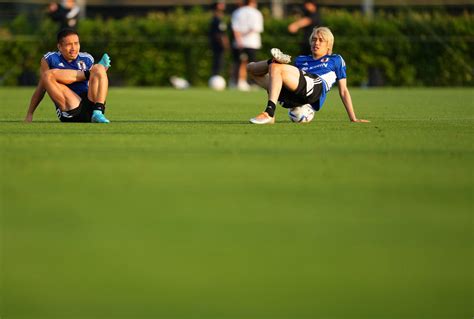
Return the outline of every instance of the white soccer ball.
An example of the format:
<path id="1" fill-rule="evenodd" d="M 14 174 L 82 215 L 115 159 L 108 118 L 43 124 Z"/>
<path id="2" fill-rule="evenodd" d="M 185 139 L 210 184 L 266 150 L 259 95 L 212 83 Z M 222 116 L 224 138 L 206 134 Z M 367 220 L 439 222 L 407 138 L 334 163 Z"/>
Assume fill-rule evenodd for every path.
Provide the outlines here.
<path id="1" fill-rule="evenodd" d="M 312 121 L 314 117 L 315 113 L 313 108 L 312 108 L 310 104 L 304 104 L 304 105 L 297 107 L 291 108 L 288 113 L 289 117 L 292 122 L 299 123 L 307 123 Z"/>
<path id="2" fill-rule="evenodd" d="M 171 76 L 170 79 L 170 81 L 174 88 L 182 90 L 182 89 L 186 89 L 190 87 L 190 85 L 188 81 L 184 78 L 183 78 L 176 76 Z"/>
<path id="3" fill-rule="evenodd" d="M 226 82 L 224 78 L 222 76 L 218 75 L 214 75 L 209 79 L 208 84 L 211 89 L 219 91 L 224 90 L 226 87 Z"/>

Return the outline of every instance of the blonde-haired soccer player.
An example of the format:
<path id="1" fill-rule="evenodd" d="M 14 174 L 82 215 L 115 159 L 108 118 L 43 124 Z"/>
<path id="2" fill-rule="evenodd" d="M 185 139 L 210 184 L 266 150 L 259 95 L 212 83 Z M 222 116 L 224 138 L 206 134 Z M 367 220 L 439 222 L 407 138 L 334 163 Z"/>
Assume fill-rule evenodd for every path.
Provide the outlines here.
<path id="1" fill-rule="evenodd" d="M 337 80 L 340 96 L 351 122 L 370 122 L 366 120 L 358 119 L 355 114 L 350 93 L 347 86 L 345 61 L 340 55 L 332 53 L 334 42 L 334 36 L 328 27 L 316 27 L 309 38 L 312 54 L 310 55 L 296 57 L 295 66 L 287 64 L 291 60 L 290 56 L 284 54 L 278 49 L 270 50 L 273 58 L 267 61 L 259 61 L 248 65 L 248 72 L 260 86 L 266 89 L 268 93 L 268 103 L 264 111 L 249 121 L 254 124 L 273 124 L 275 120 L 275 112 L 277 101 L 284 107 L 291 108 L 309 103 L 315 111 L 319 111 L 325 102 L 327 94 Z"/>

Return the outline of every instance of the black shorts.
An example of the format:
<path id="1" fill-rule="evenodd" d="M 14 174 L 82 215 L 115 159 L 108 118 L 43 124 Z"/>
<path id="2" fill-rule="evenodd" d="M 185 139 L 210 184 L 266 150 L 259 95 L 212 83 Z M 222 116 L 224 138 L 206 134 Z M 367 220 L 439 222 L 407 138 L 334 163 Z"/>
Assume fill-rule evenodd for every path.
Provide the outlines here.
<path id="1" fill-rule="evenodd" d="M 241 49 L 234 48 L 232 51 L 233 55 L 234 63 L 240 64 L 238 63 L 245 61 L 249 62 L 255 62 L 256 60 L 256 54 L 258 50 L 256 49 L 245 48 Z"/>
<path id="2" fill-rule="evenodd" d="M 93 111 L 94 103 L 89 100 L 86 92 L 80 95 L 81 101 L 78 107 L 74 109 L 67 111 L 62 112 L 56 104 L 56 112 L 58 117 L 61 122 L 91 122 L 91 119 Z"/>
<path id="3" fill-rule="evenodd" d="M 291 108 L 302 105 L 307 104 L 311 104 L 315 110 L 319 110 L 319 107 L 314 106 L 320 98 L 322 91 L 322 80 L 316 75 L 304 72 L 299 69 L 300 73 L 299 82 L 296 91 L 292 91 L 287 88 L 283 86 L 278 100 L 284 108 Z"/>

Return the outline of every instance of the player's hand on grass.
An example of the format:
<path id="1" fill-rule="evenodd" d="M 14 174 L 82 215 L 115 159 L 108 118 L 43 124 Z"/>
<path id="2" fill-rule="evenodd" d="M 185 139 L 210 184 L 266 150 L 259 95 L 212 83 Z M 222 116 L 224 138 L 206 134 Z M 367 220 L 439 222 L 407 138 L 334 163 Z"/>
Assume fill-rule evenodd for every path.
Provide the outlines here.
<path id="1" fill-rule="evenodd" d="M 31 114 L 27 114 L 24 120 L 24 122 L 29 123 L 31 123 L 33 119 L 33 115 Z"/>
<path id="2" fill-rule="evenodd" d="M 355 120 L 351 120 L 351 122 L 364 123 L 370 123 L 370 122 L 369 120 L 361 119 L 353 119 Z"/>

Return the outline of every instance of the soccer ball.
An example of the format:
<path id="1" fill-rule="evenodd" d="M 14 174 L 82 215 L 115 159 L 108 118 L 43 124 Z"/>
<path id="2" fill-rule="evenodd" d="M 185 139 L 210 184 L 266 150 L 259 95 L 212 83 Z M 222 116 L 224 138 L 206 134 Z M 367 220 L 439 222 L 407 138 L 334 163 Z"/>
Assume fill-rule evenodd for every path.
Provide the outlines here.
<path id="1" fill-rule="evenodd" d="M 214 75 L 209 79 L 208 84 L 211 89 L 219 91 L 224 90 L 226 87 L 226 82 L 224 78 L 222 76 L 218 75 Z"/>
<path id="2" fill-rule="evenodd" d="M 307 123 L 312 121 L 314 117 L 315 113 L 313 109 L 310 104 L 304 104 L 304 105 L 297 107 L 291 108 L 288 113 L 289 117 L 292 122 L 299 123 Z"/>
<path id="3" fill-rule="evenodd" d="M 170 79 L 170 81 L 174 88 L 182 90 L 182 89 L 186 89 L 189 88 L 190 84 L 189 83 L 186 79 L 176 76 L 171 76 Z"/>

